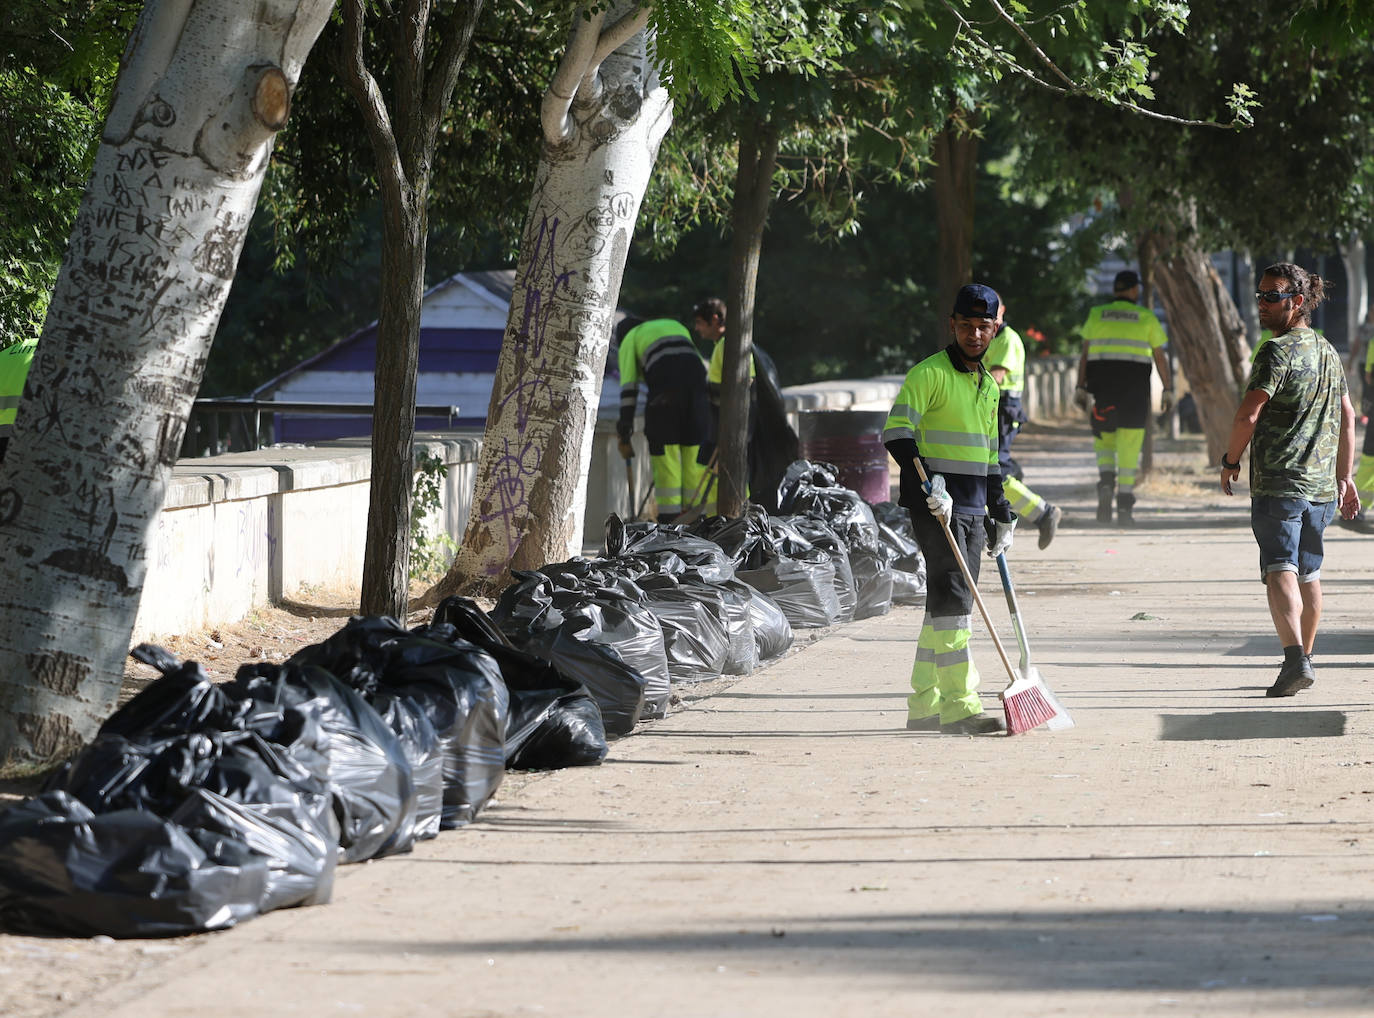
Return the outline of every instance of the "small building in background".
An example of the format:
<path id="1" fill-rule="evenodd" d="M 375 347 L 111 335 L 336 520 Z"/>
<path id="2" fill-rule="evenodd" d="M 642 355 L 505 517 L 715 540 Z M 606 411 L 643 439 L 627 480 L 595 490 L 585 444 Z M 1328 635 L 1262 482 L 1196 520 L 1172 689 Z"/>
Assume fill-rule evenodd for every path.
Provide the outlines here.
<path id="1" fill-rule="evenodd" d="M 421 307 L 416 405 L 424 406 L 458 406 L 459 414 L 451 423 L 448 418 L 416 417 L 416 431 L 477 430 L 484 428 L 513 289 L 514 269 L 457 273 L 426 291 Z M 253 394 L 255 399 L 336 404 L 372 404 L 377 343 L 376 321 L 262 385 Z M 371 416 L 324 416 L 284 413 L 275 415 L 275 442 L 309 444 L 330 439 L 367 436 L 371 434 Z M 614 357 L 607 358 L 598 417 L 615 416 L 619 402 L 618 372 Z"/>

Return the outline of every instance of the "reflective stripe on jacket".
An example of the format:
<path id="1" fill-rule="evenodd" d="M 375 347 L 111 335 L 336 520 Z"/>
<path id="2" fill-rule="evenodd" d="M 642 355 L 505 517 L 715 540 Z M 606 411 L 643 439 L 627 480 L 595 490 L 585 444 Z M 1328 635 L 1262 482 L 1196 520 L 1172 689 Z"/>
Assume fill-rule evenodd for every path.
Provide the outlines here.
<path id="1" fill-rule="evenodd" d="M 1107 360 L 1151 364 L 1153 351 L 1168 343 L 1162 325 L 1152 311 L 1127 300 L 1117 300 L 1093 308 L 1081 330 L 1088 361 Z"/>
<path id="2" fill-rule="evenodd" d="M 903 440 L 914 441 L 928 473 L 942 473 L 957 511 L 981 515 L 993 500 L 1003 502 L 998 457 L 997 411 L 1000 391 L 991 376 L 981 365 L 976 372 L 956 366 L 954 345 L 920 362 L 908 372 L 886 421 L 882 438 L 885 444 Z M 910 465 L 898 463 L 906 471 Z"/>
<path id="3" fill-rule="evenodd" d="M 704 386 L 705 365 L 692 340 L 690 332 L 679 322 L 669 319 L 658 319 L 645 322 L 627 332 L 621 342 L 619 353 L 619 368 L 621 383 L 620 426 L 632 428 L 638 393 L 638 385 L 642 382 L 649 388 L 651 397 L 657 389 Z"/>

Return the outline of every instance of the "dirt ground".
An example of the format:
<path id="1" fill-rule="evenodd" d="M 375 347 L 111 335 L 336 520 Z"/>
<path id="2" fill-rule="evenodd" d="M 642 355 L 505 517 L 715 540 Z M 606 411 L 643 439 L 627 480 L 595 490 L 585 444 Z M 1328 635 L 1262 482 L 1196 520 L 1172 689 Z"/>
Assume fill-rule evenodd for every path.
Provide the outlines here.
<path id="1" fill-rule="evenodd" d="M 684 689 L 671 715 L 615 742 L 603 766 L 510 777 L 475 825 L 420 844 L 412 854 L 341 869 L 330 905 L 271 913 L 226 933 L 156 942 L 0 937 L 0 1014 L 8 1018 L 161 1018 L 197 1014 L 497 1018 L 548 1014 L 679 1018 L 785 1012 L 796 1018 L 936 1014 L 1131 1018 L 1137 1015 L 1374 1014 L 1374 910 L 1366 890 L 1374 843 L 1369 591 L 1374 581 L 1374 541 L 1339 528 L 1330 535 L 1317 687 L 1285 702 L 1263 697 L 1278 662 L 1242 498 L 1224 499 L 1196 444 L 1162 445 L 1131 531 L 1093 526 L 1092 455 L 1078 430 L 1043 428 L 1024 437 L 1027 481 L 1065 508 L 1064 529 L 1046 552 L 1021 533 L 1010 557 L 1037 664 L 1078 723 L 1068 732 L 989 740 L 904 732 L 905 694 L 920 608 L 806 634 L 794 651 L 749 676 Z M 322 604 L 257 614 L 238 624 L 165 642 L 224 678 L 246 659 L 285 656 L 342 626 L 347 610 Z M 980 591 L 1013 658 L 1017 655 L 995 571 L 984 564 Z M 989 692 L 1005 680 L 980 620 L 974 619 L 975 654 Z"/>

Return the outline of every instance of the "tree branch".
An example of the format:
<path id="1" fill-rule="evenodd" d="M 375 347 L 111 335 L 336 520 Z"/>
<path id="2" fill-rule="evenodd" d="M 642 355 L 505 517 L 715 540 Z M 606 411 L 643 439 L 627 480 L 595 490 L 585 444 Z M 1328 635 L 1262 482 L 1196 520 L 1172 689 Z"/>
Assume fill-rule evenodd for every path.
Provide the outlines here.
<path id="1" fill-rule="evenodd" d="M 394 129 L 378 84 L 367 68 L 363 54 L 363 0 L 343 0 L 345 43 L 339 54 L 338 63 L 346 85 L 358 101 L 376 155 L 378 172 L 383 185 L 401 190 L 406 186 L 407 180 L 395 138 Z"/>
<path id="2" fill-rule="evenodd" d="M 422 128 L 425 132 L 425 149 L 431 152 L 468 52 L 483 5 L 483 0 L 470 0 L 455 5 L 446 18 L 440 20 L 439 29 L 442 42 L 439 55 L 424 86 Z"/>
<path id="3" fill-rule="evenodd" d="M 1071 88 L 1075 87 L 1073 80 L 1060 69 L 1056 65 L 1023 28 L 996 0 L 986 0 L 1004 22 L 1010 26 L 1040 60 L 1047 67 L 1067 86 Z"/>
<path id="4" fill-rule="evenodd" d="M 1019 63 L 1007 53 L 989 43 L 975 26 L 960 14 L 949 0 L 941 0 L 942 4 L 981 47 L 983 56 L 992 59 L 1012 73 L 1016 74 L 1047 90 L 1060 94 L 1082 96 L 1120 107 L 1145 117 L 1183 126 L 1211 127 L 1227 130 L 1234 129 L 1234 124 L 1215 121 L 1186 119 L 1156 112 L 1129 101 L 1115 97 L 1097 87 L 1076 81 L 1065 74 L 1030 39 L 1010 15 L 994 0 L 987 0 L 1017 32 L 1056 75 L 1068 84 L 1063 87 L 1052 84 Z"/>
<path id="5" fill-rule="evenodd" d="M 590 67 L 587 72 L 587 76 L 596 74 L 605 59 L 645 28 L 649 19 L 649 9 L 645 7 L 625 16 L 601 33 L 600 39 Z"/>
<path id="6" fill-rule="evenodd" d="M 586 17 L 583 10 L 576 12 L 572 35 L 541 103 L 541 122 L 546 140 L 549 144 L 562 144 L 572 135 L 569 114 L 572 101 L 585 74 L 590 61 L 596 50 L 605 13 L 604 9 Z"/>

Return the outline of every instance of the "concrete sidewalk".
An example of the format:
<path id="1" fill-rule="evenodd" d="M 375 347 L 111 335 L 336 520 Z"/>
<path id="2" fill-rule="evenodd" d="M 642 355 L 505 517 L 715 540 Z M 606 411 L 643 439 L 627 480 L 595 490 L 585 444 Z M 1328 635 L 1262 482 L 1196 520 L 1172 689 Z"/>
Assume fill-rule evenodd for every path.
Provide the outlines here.
<path id="1" fill-rule="evenodd" d="M 1009 555 L 1038 667 L 1078 722 L 1073 731 L 980 739 L 904 732 L 905 696 L 921 609 L 845 625 L 758 673 L 717 688 L 613 746 L 604 766 L 511 779 L 476 825 L 422 844 L 412 855 L 341 869 L 331 905 L 273 913 L 229 932 L 171 942 L 100 943 L 0 937 L 0 1013 L 141 1018 L 188 1015 L 694 1016 L 1133 1015 L 1369 1014 L 1374 1011 L 1374 914 L 1368 887 L 1374 855 L 1374 748 L 1369 747 L 1372 541 L 1335 527 L 1329 536 L 1317 686 L 1290 700 L 1264 699 L 1280 657 L 1264 603 L 1246 501 L 1161 482 L 1143 493 L 1134 531 L 1090 527 L 1093 469 L 1085 432 L 1041 430 L 1018 443 L 1028 480 L 1066 507 L 1066 527 L 1044 553 L 1028 528 Z M 980 590 L 1011 656 L 1017 654 L 995 568 L 985 563 Z M 979 621 L 974 644 L 990 707 L 1006 677 Z M 14 995 L 41 967 L 74 996 Z"/>

